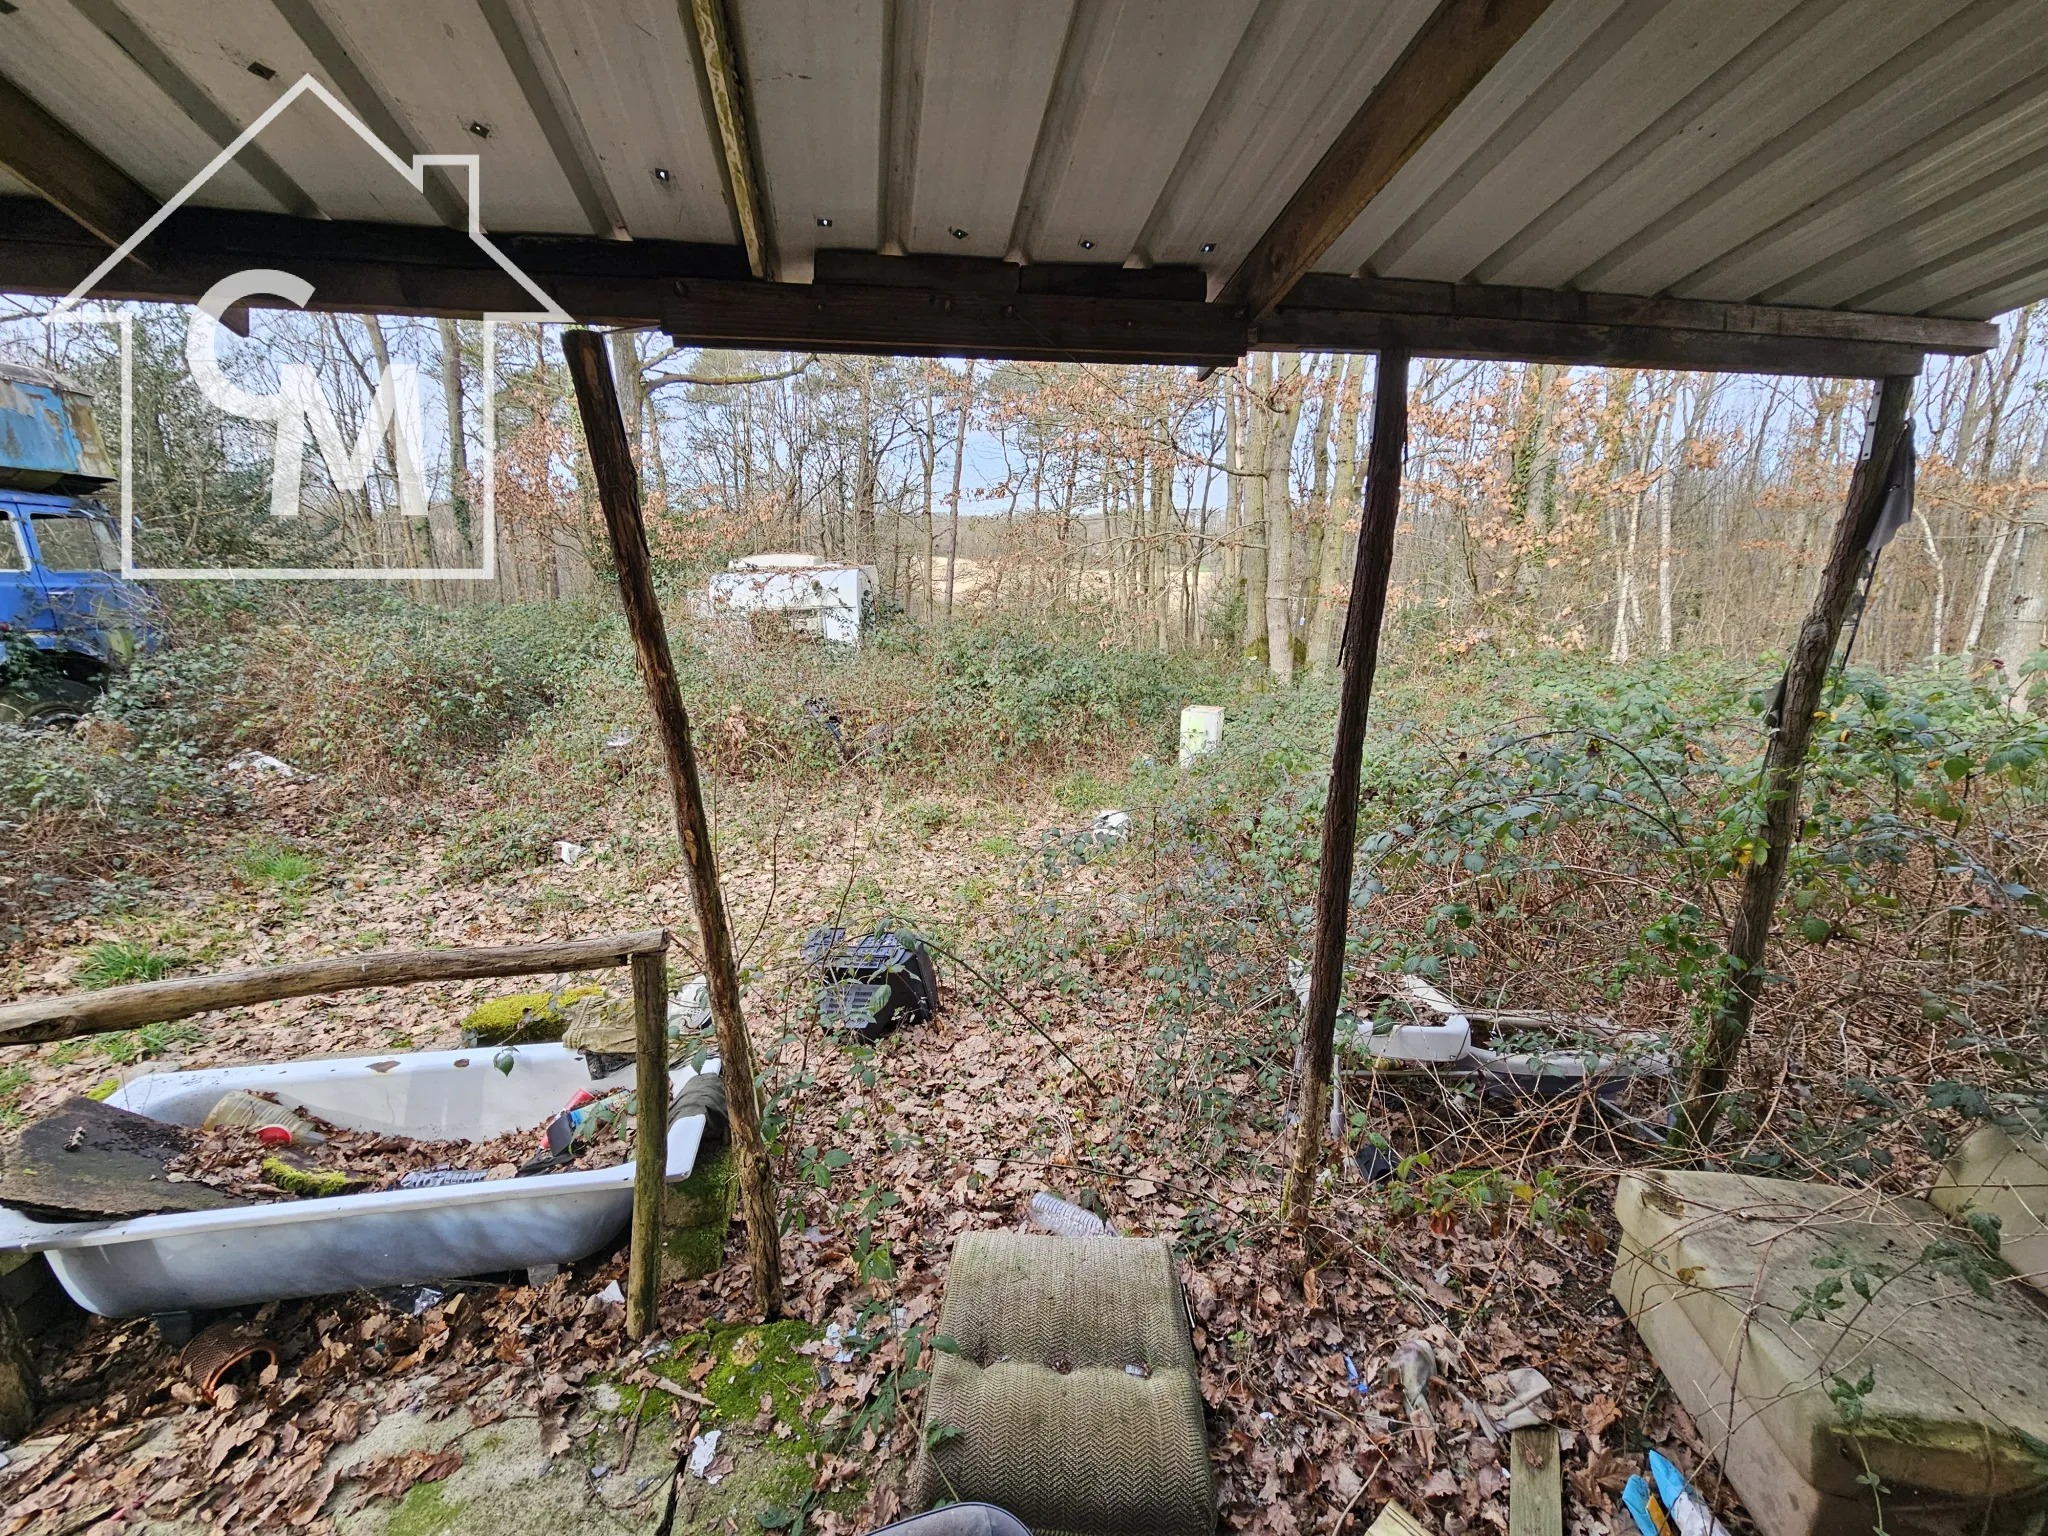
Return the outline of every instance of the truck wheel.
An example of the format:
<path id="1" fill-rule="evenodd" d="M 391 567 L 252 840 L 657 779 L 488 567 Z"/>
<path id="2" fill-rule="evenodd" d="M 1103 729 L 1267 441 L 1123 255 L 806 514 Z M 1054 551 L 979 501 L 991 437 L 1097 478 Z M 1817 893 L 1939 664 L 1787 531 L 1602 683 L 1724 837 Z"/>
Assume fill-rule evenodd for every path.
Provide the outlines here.
<path id="1" fill-rule="evenodd" d="M 90 685 L 68 680 L 50 682 L 34 692 L 14 691 L 0 693 L 0 724 L 28 731 L 37 731 L 67 728 L 77 723 L 91 708 L 97 693 Z"/>

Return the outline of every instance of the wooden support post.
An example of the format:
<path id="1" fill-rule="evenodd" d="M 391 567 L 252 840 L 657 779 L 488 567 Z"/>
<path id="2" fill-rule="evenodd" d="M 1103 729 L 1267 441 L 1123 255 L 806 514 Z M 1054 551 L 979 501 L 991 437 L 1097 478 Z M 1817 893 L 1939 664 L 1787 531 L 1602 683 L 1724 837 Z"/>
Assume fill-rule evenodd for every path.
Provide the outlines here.
<path id="1" fill-rule="evenodd" d="M 618 575 L 620 594 L 667 765 L 683 854 L 688 867 L 714 1022 L 719 1043 L 733 1149 L 738 1168 L 756 1308 L 765 1321 L 781 1316 L 779 1226 L 773 1183 L 762 1138 L 751 1043 L 741 1011 L 738 974 L 690 732 L 653 583 L 637 479 L 603 339 L 591 330 L 568 330 L 562 338 Z"/>
<path id="2" fill-rule="evenodd" d="M 1407 428 L 1408 354 L 1390 351 L 1378 353 L 1372 432 L 1368 455 L 1366 490 L 1342 647 L 1342 679 L 1334 749 L 1325 809 L 1294 1150 L 1282 1205 L 1286 1220 L 1297 1227 L 1306 1222 L 1322 1157 L 1322 1125 L 1327 1115 L 1334 1054 L 1334 1024 L 1342 983 L 1357 829 L 1358 795 L 1362 748 L 1390 574 Z"/>
<path id="3" fill-rule="evenodd" d="M 666 1177 L 669 1100 L 666 967 L 664 954 L 636 955 L 630 961 L 636 1056 L 635 1171 L 627 1298 L 627 1331 L 629 1338 L 643 1338 L 655 1328 L 661 1264 Z"/>
<path id="4" fill-rule="evenodd" d="M 1514 1430 L 1511 1434 L 1509 1536 L 1562 1536 L 1562 1489 L 1557 1430 L 1548 1425 Z"/>
<path id="5" fill-rule="evenodd" d="M 1673 1138 L 1682 1144 L 1702 1145 L 1710 1135 L 1721 1109 L 1727 1083 L 1765 979 L 1765 949 L 1791 849 L 1799 833 L 1801 780 L 1816 713 L 1846 613 L 1885 500 L 1886 482 L 1904 430 L 1913 381 L 1910 376 L 1887 376 L 1880 384 L 1864 457 L 1857 465 L 1814 603 L 1801 628 L 1782 683 L 1778 719 L 1766 747 L 1762 771 L 1765 819 L 1755 857 L 1745 872 L 1739 909 L 1730 930 L 1722 994 L 1679 1103 Z"/>

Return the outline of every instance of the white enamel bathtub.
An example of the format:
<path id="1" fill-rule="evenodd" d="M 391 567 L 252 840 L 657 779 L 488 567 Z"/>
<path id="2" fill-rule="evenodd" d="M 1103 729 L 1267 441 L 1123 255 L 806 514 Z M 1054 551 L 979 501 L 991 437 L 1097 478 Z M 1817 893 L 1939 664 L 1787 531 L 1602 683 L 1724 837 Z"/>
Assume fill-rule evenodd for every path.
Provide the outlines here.
<path id="1" fill-rule="evenodd" d="M 615 1167 L 437 1188 L 361 1194 L 106 1222 L 47 1223 L 0 1206 L 0 1251 L 43 1251 L 64 1288 L 85 1308 L 110 1317 L 228 1307 L 370 1287 L 412 1284 L 577 1260 L 615 1240 L 631 1219 L 633 1169 L 630 1162 Z M 197 1126 L 221 1095 L 234 1089 L 259 1091 L 343 1128 L 401 1134 L 426 1140 L 485 1139 L 542 1124 L 590 1082 L 582 1057 L 555 1044 L 520 1046 L 511 1074 L 496 1071 L 491 1048 L 326 1060 L 150 1075 L 131 1081 L 107 1102 L 159 1120 Z M 680 1180 L 691 1173 L 705 1124 L 701 1113 L 670 1125 L 667 1177 Z M 694 1073 L 680 1064 L 670 1074 L 678 1086 Z M 630 1087 L 631 1070 L 605 1081 Z"/>

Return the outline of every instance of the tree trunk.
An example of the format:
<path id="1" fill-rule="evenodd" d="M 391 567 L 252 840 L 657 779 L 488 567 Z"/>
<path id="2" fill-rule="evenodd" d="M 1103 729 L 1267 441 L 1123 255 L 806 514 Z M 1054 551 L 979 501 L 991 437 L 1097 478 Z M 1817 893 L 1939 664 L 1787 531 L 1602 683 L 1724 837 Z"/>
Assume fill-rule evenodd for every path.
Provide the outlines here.
<path id="1" fill-rule="evenodd" d="M 1272 429 L 1268 379 L 1272 355 L 1252 355 L 1245 379 L 1246 437 L 1242 463 L 1243 489 L 1242 563 L 1244 608 L 1242 624 L 1242 652 L 1245 657 L 1265 664 L 1269 654 L 1264 600 L 1267 584 L 1269 546 L 1266 510 L 1266 452 Z"/>
<path id="2" fill-rule="evenodd" d="M 1335 659 L 1337 606 L 1340 602 L 1348 532 L 1353 515 L 1356 492 L 1357 425 L 1362 403 L 1366 368 L 1363 356 L 1346 356 L 1338 387 L 1335 464 L 1322 550 L 1321 600 L 1310 627 L 1307 662 L 1314 673 L 1328 673 Z"/>
<path id="3" fill-rule="evenodd" d="M 1295 433 L 1302 412 L 1299 353 L 1286 353 L 1277 368 L 1272 424 L 1266 445 L 1264 509 L 1267 532 L 1267 576 L 1264 605 L 1269 667 L 1273 677 L 1285 687 L 1292 684 L 1294 667 L 1291 609 L 1293 590 L 1293 530 L 1291 488 L 1291 459 Z"/>
<path id="4" fill-rule="evenodd" d="M 945 611 L 949 619 L 953 612 L 955 595 L 955 579 L 964 452 L 973 397 L 975 360 L 970 357 L 967 361 L 960 408 L 949 512 L 949 542 L 946 565 Z"/>
<path id="5" fill-rule="evenodd" d="M 1367 486 L 1343 645 L 1343 675 L 1322 833 L 1309 997 L 1306 1010 L 1294 1143 L 1283 1199 L 1283 1218 L 1298 1229 L 1306 1222 L 1322 1160 L 1322 1130 L 1328 1113 L 1334 1058 L 1334 1023 L 1343 983 L 1356 841 L 1362 747 L 1391 570 L 1407 422 L 1407 355 L 1384 351 L 1378 355 L 1372 435 L 1367 468 Z"/>
<path id="6" fill-rule="evenodd" d="M 2033 657 L 2048 651 L 2048 498 L 2036 500 L 2029 518 L 2017 535 L 2021 547 L 2015 562 L 2014 602 L 2000 649 L 2012 685 L 2011 702 L 2016 711 L 2026 712 L 2033 684 L 2048 682 L 2041 674 L 2023 674 L 2018 670 Z"/>
<path id="7" fill-rule="evenodd" d="M 854 494 L 859 562 L 872 564 L 879 559 L 875 515 L 877 468 L 873 414 L 873 357 L 862 358 L 857 451 L 858 455 Z"/>
<path id="8" fill-rule="evenodd" d="M 682 851 L 687 865 L 720 1054 L 733 1148 L 738 1162 L 756 1309 L 765 1321 L 779 1317 L 782 1309 L 778 1211 L 773 1179 L 761 1133 L 753 1047 L 742 1013 L 738 971 L 691 735 L 652 578 L 637 482 L 603 342 L 595 332 L 571 329 L 562 335 L 619 580 L 619 589 L 668 770 Z"/>
<path id="9" fill-rule="evenodd" d="M 1678 1108 L 1673 1138 L 1703 1147 L 1718 1118 L 1729 1079 L 1763 985 L 1766 944 L 1800 818 L 1801 781 L 1815 716 L 1845 615 L 1883 504 L 1885 480 L 1902 438 L 1913 379 L 1895 375 L 1881 381 L 1870 435 L 1871 452 L 1856 468 L 1814 603 L 1802 626 L 1782 683 L 1778 720 L 1767 743 L 1762 769 L 1765 813 L 1759 848 L 1745 873 L 1739 908 L 1728 939 L 1724 989 Z"/>

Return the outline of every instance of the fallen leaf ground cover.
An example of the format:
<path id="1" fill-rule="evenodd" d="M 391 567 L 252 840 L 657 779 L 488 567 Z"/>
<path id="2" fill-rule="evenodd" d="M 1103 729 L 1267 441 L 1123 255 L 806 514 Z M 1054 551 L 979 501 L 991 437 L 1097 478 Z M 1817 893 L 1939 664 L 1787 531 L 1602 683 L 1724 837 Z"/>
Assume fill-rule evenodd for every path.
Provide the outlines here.
<path id="1" fill-rule="evenodd" d="M 1343 1139 L 1305 1232 L 1279 1221 L 1298 1031 L 1287 961 L 1302 958 L 1330 700 L 1318 687 L 1232 699 L 1225 754 L 1182 776 L 1150 724 L 1087 714 L 1010 756 L 858 761 L 803 735 L 790 671 L 728 730 L 715 786 L 720 846 L 785 1209 L 782 1242 L 790 1317 L 859 1342 L 811 1354 L 817 1389 L 739 1417 L 707 1389 L 722 1331 L 746 1321 L 744 1250 L 735 1231 L 719 1274 L 663 1292 L 660 1352 L 631 1349 L 605 1290 L 624 1258 L 602 1254 L 541 1287 L 487 1285 L 421 1298 L 335 1297 L 268 1307 L 255 1319 L 280 1346 L 273 1374 L 204 1403 L 148 1323 L 91 1321 L 48 1341 L 42 1454 L 0 1475 L 0 1531 L 140 1530 L 148 1522 L 320 1530 L 449 1477 L 496 1420 L 534 1421 L 542 1447 L 607 1446 L 583 1496 L 632 1529 L 653 1527 L 676 1459 L 706 1427 L 801 1438 L 802 1483 L 764 1493 L 750 1518 L 831 1533 L 870 1529 L 898 1509 L 950 1244 L 965 1229 L 1015 1225 L 1038 1189 L 1084 1201 L 1128 1232 L 1172 1238 L 1192 1301 L 1223 1519 L 1232 1530 L 1339 1532 L 1396 1497 L 1452 1533 L 1506 1524 L 1506 1468 L 1478 1417 L 1511 1367 L 1540 1368 L 1563 1439 L 1569 1530 L 1624 1530 L 1617 1490 L 1649 1446 L 1702 1469 L 1701 1439 L 1608 1297 L 1616 1174 L 1662 1160 L 1663 1083 L 1646 1077 L 1623 1100 L 1482 1098 L 1468 1081 L 1346 1067 Z M 1470 1002 L 1590 1015 L 1685 1046 L 1713 977 L 1708 944 L 1743 860 L 1755 680 L 1706 663 L 1584 675 L 1493 660 L 1395 678 L 1384 693 L 1369 763 L 1347 1003 L 1357 1018 L 1392 1012 L 1395 976 L 1425 976 Z M 2041 1090 L 2043 814 L 2034 739 L 1940 679 L 1908 689 L 1864 681 L 1839 693 L 1776 969 L 1716 1164 L 1917 1189 L 1962 1129 Z M 606 746 L 633 721 L 630 689 L 606 677 L 455 774 L 384 784 L 337 764 L 304 779 L 240 782 L 232 814 L 192 823 L 170 874 L 24 926 L 5 963 L 17 994 L 65 988 L 111 942 L 209 970 L 366 949 L 508 941 L 667 925 L 686 975 L 693 923 L 652 760 L 638 741 Z M 0 1085 L 16 1118 L 135 1070 L 453 1045 L 462 1015 L 510 985 L 464 984 L 269 1005 L 201 1019 L 183 1033 L 7 1050 Z M 944 988 L 940 1017 L 870 1047 L 821 1036 L 797 943 L 824 922 L 908 924 L 933 938 Z M 402 1410 L 465 1419 L 452 1446 L 345 1465 L 339 1451 Z M 1440 1364 L 1420 1423 L 1389 1372 L 1396 1351 L 1420 1336 Z M 1128 842 L 1084 835 L 1095 810 L 1129 807 Z M 727 1518 L 686 1474 L 685 1520 Z M 1378 1149 L 1394 1175 L 1367 1183 L 1349 1154 Z M 615 1382 L 636 1408 L 631 1453 L 617 1422 Z"/>

